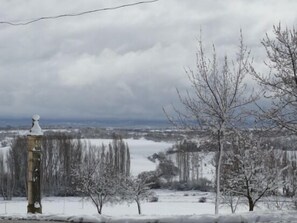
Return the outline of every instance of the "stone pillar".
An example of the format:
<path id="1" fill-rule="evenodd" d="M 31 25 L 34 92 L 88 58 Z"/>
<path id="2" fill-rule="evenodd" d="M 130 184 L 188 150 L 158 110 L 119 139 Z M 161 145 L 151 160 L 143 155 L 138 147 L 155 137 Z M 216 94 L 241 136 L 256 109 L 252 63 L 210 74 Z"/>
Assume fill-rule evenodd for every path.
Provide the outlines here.
<path id="1" fill-rule="evenodd" d="M 32 120 L 32 127 L 29 132 L 27 136 L 28 136 L 28 188 L 28 200 L 27 213 L 42 213 L 41 196 L 41 178 L 40 180 L 41 174 L 41 145 L 43 133 L 38 123 L 40 118 L 38 115 L 33 115 Z"/>

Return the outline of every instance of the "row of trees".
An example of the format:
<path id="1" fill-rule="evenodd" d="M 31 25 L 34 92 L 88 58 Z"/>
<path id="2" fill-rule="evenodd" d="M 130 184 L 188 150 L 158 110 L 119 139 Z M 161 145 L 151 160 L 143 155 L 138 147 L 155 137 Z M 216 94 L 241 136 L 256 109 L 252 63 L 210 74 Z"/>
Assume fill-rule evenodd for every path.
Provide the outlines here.
<path id="1" fill-rule="evenodd" d="M 130 170 L 130 157 L 128 144 L 127 146 L 121 138 L 116 138 L 107 146 L 104 145 L 95 147 L 88 144 L 88 142 L 80 139 L 76 139 L 69 135 L 57 133 L 44 136 L 42 142 L 42 166 L 41 168 L 42 192 L 45 196 L 70 195 L 75 195 L 76 191 L 75 185 L 72 184 L 74 180 L 72 174 L 74 172 L 79 172 L 82 165 L 84 163 L 85 155 L 89 151 L 99 151 L 101 156 L 94 156 L 94 162 L 101 163 L 107 163 L 118 174 L 129 176 Z M 26 196 L 27 186 L 27 137 L 16 137 L 12 143 L 11 148 L 5 156 L 0 157 L 0 171 L 1 193 L 5 199 L 11 199 L 12 196 Z"/>
<path id="2" fill-rule="evenodd" d="M 175 146 L 176 161 L 179 172 L 178 177 L 179 175 L 179 181 L 182 182 L 194 182 L 199 180 L 202 176 L 202 172 L 203 168 L 202 161 L 203 155 L 201 151 L 199 152 L 198 146 L 194 143 L 190 141 L 182 141 Z"/>
<path id="3" fill-rule="evenodd" d="M 198 44 L 196 70 L 187 70 L 187 74 L 192 88 L 185 94 L 177 90 L 177 93 L 184 108 L 182 111 L 173 107 L 175 115 L 171 116 L 167 110 L 165 112 L 172 123 L 180 127 L 194 129 L 201 127 L 209 131 L 213 141 L 216 142 L 216 146 L 218 155 L 216 162 L 216 192 L 215 213 L 218 214 L 220 201 L 220 193 L 223 189 L 220 184 L 221 176 L 223 154 L 224 148 L 227 144 L 227 136 L 234 133 L 238 133 L 245 120 L 253 114 L 270 128 L 275 127 L 284 128 L 295 134 L 297 128 L 297 31 L 294 29 L 282 29 L 281 25 L 273 27 L 274 39 L 266 35 L 262 42 L 267 54 L 267 59 L 266 64 L 269 69 L 269 73 L 261 74 L 252 66 L 252 61 L 250 57 L 250 52 L 244 44 L 242 34 L 240 37 L 240 44 L 234 60 L 229 60 L 226 55 L 221 61 L 218 57 L 214 46 L 212 56 L 208 58 L 201 39 Z M 247 79 L 249 75 L 257 81 L 262 88 L 256 94 L 247 84 Z M 263 107 L 261 103 L 256 102 L 262 97 L 271 99 L 268 108 Z M 258 110 L 251 110 L 251 104 L 257 105 Z M 272 152 L 266 150 L 267 155 Z"/>

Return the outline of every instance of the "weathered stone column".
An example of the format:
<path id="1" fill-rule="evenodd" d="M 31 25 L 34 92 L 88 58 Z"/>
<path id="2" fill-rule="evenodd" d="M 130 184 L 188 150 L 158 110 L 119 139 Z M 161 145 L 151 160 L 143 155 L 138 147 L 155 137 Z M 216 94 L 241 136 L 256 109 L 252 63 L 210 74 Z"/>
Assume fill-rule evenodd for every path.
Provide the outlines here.
<path id="1" fill-rule="evenodd" d="M 41 196 L 41 181 L 40 177 L 41 167 L 41 142 L 43 133 L 39 125 L 39 121 L 40 117 L 39 115 L 33 115 L 32 120 L 32 127 L 29 132 L 27 136 L 28 136 L 28 188 L 28 200 L 27 213 L 42 213 Z"/>

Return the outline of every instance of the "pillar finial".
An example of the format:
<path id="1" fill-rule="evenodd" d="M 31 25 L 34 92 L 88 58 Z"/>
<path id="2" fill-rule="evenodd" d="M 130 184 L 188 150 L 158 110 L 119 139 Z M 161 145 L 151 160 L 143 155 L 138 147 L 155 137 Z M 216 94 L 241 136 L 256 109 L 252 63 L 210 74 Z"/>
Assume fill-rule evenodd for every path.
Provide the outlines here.
<path id="1" fill-rule="evenodd" d="M 41 127 L 39 125 L 40 116 L 36 114 L 32 116 L 32 126 L 30 130 L 28 135 L 34 135 L 36 136 L 43 135 L 43 133 Z"/>

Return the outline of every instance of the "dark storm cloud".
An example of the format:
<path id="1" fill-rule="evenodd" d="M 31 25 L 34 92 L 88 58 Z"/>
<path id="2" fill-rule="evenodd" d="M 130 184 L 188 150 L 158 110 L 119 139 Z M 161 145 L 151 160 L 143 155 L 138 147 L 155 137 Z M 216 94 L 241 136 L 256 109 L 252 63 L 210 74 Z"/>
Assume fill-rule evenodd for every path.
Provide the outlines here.
<path id="1" fill-rule="evenodd" d="M 160 0 L 159 2 L 117 10 L 49 21 L 44 21 L 21 27 L 0 25 L 0 97 L 1 103 L 0 116 L 13 116 L 17 117 L 30 116 L 34 113 L 38 113 L 42 116 L 52 118 L 70 117 L 85 118 L 117 117 L 122 118 L 163 118 L 162 107 L 178 101 L 175 88 L 185 89 L 188 85 L 183 67 L 194 67 L 196 42 L 201 28 L 205 44 L 210 48 L 212 43 L 216 43 L 218 54 L 233 54 L 238 44 L 239 30 L 243 29 L 245 42 L 249 45 L 256 60 L 255 64 L 261 68 L 264 53 L 259 42 L 266 32 L 270 32 L 272 25 L 280 22 L 290 27 L 296 23 L 295 9 L 297 8 L 295 1 L 248 1 L 242 0 L 238 1 Z M 23 1 L 12 0 L 0 2 L 0 20 L 13 20 L 17 21 L 42 16 L 62 14 L 66 12 L 76 12 L 134 2 L 113 0 L 108 2 L 95 0 L 82 1 L 58 0 L 49 0 L 39 1 L 35 0 Z"/>

